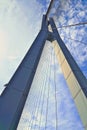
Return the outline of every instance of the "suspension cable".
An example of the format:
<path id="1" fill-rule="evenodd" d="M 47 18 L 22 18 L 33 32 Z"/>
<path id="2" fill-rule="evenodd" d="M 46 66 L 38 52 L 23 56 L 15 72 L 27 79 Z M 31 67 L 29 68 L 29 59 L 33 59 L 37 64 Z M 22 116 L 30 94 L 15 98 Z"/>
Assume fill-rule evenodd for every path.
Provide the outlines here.
<path id="1" fill-rule="evenodd" d="M 43 85 L 43 90 L 42 97 L 40 102 L 41 106 L 41 110 L 39 123 L 39 128 L 37 129 L 40 129 L 41 119 L 43 107 L 44 99 L 46 88 L 47 78 L 44 78 L 48 75 L 46 75 L 46 72 L 45 72 L 44 71 L 45 77 L 44 76 L 43 82 L 44 80 Z M 47 69 L 48 72 L 48 69 L 49 65 L 46 69 Z M 37 114 L 37 116 L 38 116 L 38 115 Z"/>
<path id="2" fill-rule="evenodd" d="M 32 100 L 32 102 L 34 105 L 34 107 L 32 108 L 34 108 L 32 112 L 32 115 L 29 126 L 30 126 L 30 129 L 29 128 L 28 126 L 28 130 L 29 130 L 32 129 L 33 123 L 34 122 L 33 117 L 35 114 L 38 103 L 39 98 L 37 98 L 37 95 L 35 95 Z M 35 90 L 34 91 L 37 89 L 36 85 L 35 87 L 34 85 Z M 37 79 L 39 76 L 40 75 L 37 75 Z M 39 88 L 39 92 L 40 94 L 40 90 Z M 34 98 L 35 100 L 33 103 Z"/>
<path id="3" fill-rule="evenodd" d="M 34 108 L 35 108 L 38 100 L 37 99 L 35 94 L 33 98 L 32 96 L 32 101 L 30 98 L 31 102 L 30 104 L 34 104 L 29 106 L 31 106 L 31 110 L 32 108 L 33 105 L 33 107 Z M 31 128 L 32 120 L 32 119 L 34 115 L 34 109 L 32 110 L 31 115 L 31 118 L 29 122 L 30 122 L 29 125 L 28 130 L 30 126 Z M 35 91 L 36 90 L 35 87 L 36 86 L 32 87 L 35 88 L 33 90 Z M 38 78 L 38 77 L 37 76 L 37 78 Z M 32 92 L 33 92 L 33 91 L 32 90 Z M 32 94 L 32 93 L 31 92 L 31 94 Z M 34 99 L 35 99 L 35 100 L 34 101 Z"/>
<path id="4" fill-rule="evenodd" d="M 55 109 L 56 121 L 56 130 L 58 130 L 58 120 L 57 107 L 57 98 L 56 94 L 57 90 L 56 85 L 56 76 L 55 63 L 56 58 L 55 53 L 54 51 L 54 85 L 55 89 L 54 87 L 55 91 Z"/>
<path id="5" fill-rule="evenodd" d="M 41 85 L 42 87 L 42 89 L 40 93 L 40 97 L 38 102 L 38 106 L 37 110 L 35 114 L 36 114 L 36 117 L 38 117 L 39 110 L 41 105 L 40 106 L 41 102 L 43 96 L 42 96 L 44 92 L 44 87 L 45 89 L 44 85 L 45 84 Z M 42 74 L 45 75 L 46 75 L 46 73 Z M 45 79 L 41 80 L 44 81 L 44 80 Z M 44 75 L 43 77 L 45 78 Z M 39 89 L 41 89 L 40 87 Z M 48 68 L 47 69 L 48 71 Z M 44 70 L 44 69 L 43 68 L 43 70 Z M 40 86 L 40 85 L 39 84 L 39 86 Z M 33 124 L 32 125 L 33 127 Z M 35 126 L 36 128 L 36 125 Z"/>
<path id="6" fill-rule="evenodd" d="M 37 81 L 39 88 L 38 87 L 39 92 L 38 93 L 39 97 L 37 97 L 37 94 L 35 99 L 37 99 L 36 106 L 35 108 L 34 106 L 35 110 L 34 110 L 33 114 L 34 116 L 37 112 L 36 113 L 37 110 L 36 109 L 38 109 L 39 99 L 40 101 L 42 88 L 39 87 L 43 85 L 40 85 L 39 81 L 38 83 Z M 32 123 L 31 128 L 31 130 L 34 124 L 35 120 L 31 119 Z M 41 82 L 42 80 L 41 78 L 40 80 L 41 76 L 39 79 Z M 37 74 L 38 76 L 39 77 L 39 74 Z M 43 69 L 42 67 L 41 69 Z M 36 88 L 37 90 L 37 87 Z M 40 93 L 40 94 L 39 95 L 39 93 Z M 33 101 L 32 100 L 32 102 L 33 102 Z"/>
<path id="7" fill-rule="evenodd" d="M 38 89 L 41 89 L 39 98 L 37 97 L 38 98 L 38 103 L 36 108 L 37 108 L 35 112 L 35 116 L 37 121 L 38 113 L 39 112 L 40 102 L 41 102 L 42 93 L 43 93 L 43 85 L 42 85 L 42 82 L 41 85 L 42 87 Z M 33 126 L 36 127 L 36 121 L 34 120 L 34 122 L 32 123 L 32 126 L 31 129 L 32 129 Z M 39 93 L 38 94 L 39 95 Z M 41 79 L 42 80 L 42 79 Z M 35 122 L 35 123 L 34 123 Z"/>
<path id="8" fill-rule="evenodd" d="M 71 39 L 73 38 L 66 37 L 62 35 L 61 36 L 61 37 L 65 37 L 66 38 L 74 41 L 77 42 L 83 43 L 85 46 L 87 43 L 80 41 L 76 39 Z"/>
<path id="9" fill-rule="evenodd" d="M 46 72 L 45 76 L 46 75 L 45 79 L 44 90 L 42 102 L 42 103 L 41 107 L 42 105 L 41 109 L 41 113 L 40 116 L 41 114 L 40 118 L 39 125 L 39 130 L 40 130 L 41 124 L 42 115 L 44 102 L 46 89 L 47 80 L 48 74 L 48 68 L 47 70 L 48 67 L 46 69 L 47 71 Z M 49 67 L 49 64 L 48 65 Z"/>
<path id="10" fill-rule="evenodd" d="M 51 69 L 51 65 L 52 55 L 52 51 L 51 54 L 50 61 L 49 68 L 50 66 L 49 70 L 49 74 L 48 85 L 48 92 L 47 99 L 46 112 L 46 117 L 45 126 L 45 130 L 46 130 L 47 126 L 48 113 L 48 109 L 49 101 L 49 97 L 50 87 L 50 83 L 49 85 L 50 79 Z"/>
<path id="11" fill-rule="evenodd" d="M 63 25 L 52 29 L 57 29 L 55 28 L 59 29 L 57 28 L 61 29 L 59 28 L 65 28 L 69 27 L 78 26 L 86 25 L 87 23 L 87 22 L 79 22 L 81 23 L 77 23 L 69 25 Z"/>
<path id="12" fill-rule="evenodd" d="M 21 116 L 21 119 L 26 121 L 25 116 L 24 118 L 24 113 L 26 110 L 26 106 L 28 106 L 28 104 L 31 104 L 32 96 L 32 92 L 34 89 L 33 84 L 30 90 L 29 94 L 27 98 L 25 106 Z M 29 116 L 29 123 L 31 119 Z M 32 103 L 33 104 L 29 106 L 31 106 L 34 104 Z M 28 99 L 29 97 L 29 101 Z M 32 113 L 32 112 L 31 111 L 31 113 Z"/>

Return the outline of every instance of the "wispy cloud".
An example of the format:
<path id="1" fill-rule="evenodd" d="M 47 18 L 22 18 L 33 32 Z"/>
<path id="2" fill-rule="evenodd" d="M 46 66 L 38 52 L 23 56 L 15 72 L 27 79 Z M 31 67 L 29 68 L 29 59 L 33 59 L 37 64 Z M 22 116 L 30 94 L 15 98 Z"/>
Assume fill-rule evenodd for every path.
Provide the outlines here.
<path id="1" fill-rule="evenodd" d="M 1 0 L 0 3 L 0 48 L 1 46 L 0 53 L 0 61 L 2 64 L 0 64 L 1 69 L 2 68 L 0 72 L 1 73 L 0 78 L 1 81 L 3 81 L 1 86 L 3 86 L 11 77 L 15 71 L 17 67 L 20 63 L 27 51 L 30 47 L 40 29 L 42 17 L 42 5 L 38 4 L 40 3 L 35 0 L 31 1 L 26 0 L 26 3 L 24 0 L 20 1 L 14 0 Z M 9 68 L 10 70 L 11 71 L 6 71 L 7 73 L 4 74 L 4 70 L 6 70 L 6 68 Z M 7 64 L 5 64 L 3 63 L 7 62 Z M 13 61 L 14 58 L 14 63 Z M 10 66 L 10 68 L 8 67 Z M 8 80 L 5 80 L 6 79 Z"/>
<path id="2" fill-rule="evenodd" d="M 63 25 L 68 25 L 82 22 L 86 22 L 87 20 L 87 16 L 86 18 L 87 13 L 87 9 L 86 4 L 87 6 L 87 1 L 83 1 L 81 0 L 77 1 L 73 1 L 69 0 L 67 2 L 63 0 L 58 2 L 58 3 L 57 5 L 57 0 L 55 0 L 54 3 L 51 14 L 54 18 L 54 19 L 56 22 L 57 27 L 61 27 Z M 84 66 L 86 69 L 87 59 L 87 51 L 84 49 L 87 48 L 87 41 L 86 43 L 87 39 L 86 37 L 87 33 L 87 27 L 85 24 L 84 26 L 80 25 L 80 26 L 64 28 L 60 29 L 58 29 L 61 36 L 63 36 L 63 39 L 66 45 L 75 59 L 78 64 L 82 70 L 83 71 L 82 67 Z M 80 42 L 77 42 L 73 40 L 72 39 L 74 39 L 80 41 L 85 42 L 85 44 Z M 87 75 L 87 74 L 83 73 L 85 74 L 86 77 Z M 68 38 L 72 38 L 70 39 L 72 40 L 68 39 Z M 55 11 L 53 11 L 54 9 Z M 55 9 L 56 7 L 56 10 Z"/>

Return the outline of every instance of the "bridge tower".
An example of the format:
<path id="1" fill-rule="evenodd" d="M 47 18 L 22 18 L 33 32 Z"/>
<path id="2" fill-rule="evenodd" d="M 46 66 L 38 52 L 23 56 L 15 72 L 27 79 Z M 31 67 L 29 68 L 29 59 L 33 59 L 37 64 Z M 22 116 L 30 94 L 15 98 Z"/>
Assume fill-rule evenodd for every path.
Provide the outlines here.
<path id="1" fill-rule="evenodd" d="M 62 69 L 62 71 L 71 93 L 74 100 L 80 116 L 84 126 L 85 130 L 87 130 L 87 80 L 83 74 L 75 61 L 67 48 L 60 37 L 55 24 L 53 18 L 49 18 L 49 21 L 46 14 L 43 17 L 41 29 L 32 45 L 27 53 L 16 71 L 11 79 L 7 85 L 6 83 L 6 87 L 0 98 L 0 130 L 16 130 L 17 126 L 18 126 L 19 120 L 25 104 L 28 94 L 30 90 L 31 86 L 36 70 L 39 61 L 45 44 L 46 40 L 49 40 L 54 45 L 54 49 L 59 63 Z M 50 33 L 49 28 L 49 24 L 50 25 L 52 30 Z"/>

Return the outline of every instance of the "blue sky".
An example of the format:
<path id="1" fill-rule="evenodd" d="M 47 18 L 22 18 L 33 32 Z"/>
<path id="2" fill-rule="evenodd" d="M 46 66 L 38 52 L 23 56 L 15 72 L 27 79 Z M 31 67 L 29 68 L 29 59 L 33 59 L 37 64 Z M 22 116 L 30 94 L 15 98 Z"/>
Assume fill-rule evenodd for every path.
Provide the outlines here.
<path id="1" fill-rule="evenodd" d="M 40 29 L 42 17 L 43 13 L 45 13 L 47 9 L 50 0 L 31 0 L 33 1 L 25 0 L 0 0 L 0 54 L 0 89 L 1 91 L 4 87 L 2 86 L 8 82 L 23 58 L 25 54 L 31 45 L 34 40 Z M 48 118 L 47 129 L 50 130 L 55 130 L 55 114 L 54 85 L 55 87 L 54 82 L 53 76 L 54 72 L 55 69 L 56 77 L 57 90 L 56 94 L 58 98 L 57 97 L 58 119 L 58 130 L 76 130 L 78 129 L 83 130 L 83 127 L 74 103 L 70 94 L 70 93 L 58 64 L 56 60 L 56 64 L 54 67 L 54 63 L 52 60 L 51 68 L 50 83 L 49 80 L 49 74 L 48 76 L 47 85 L 46 83 L 47 88 L 45 94 L 46 95 L 47 95 L 48 87 L 48 83 L 50 87 L 49 107 L 50 110 L 48 114 Z M 87 1 L 85 0 L 77 0 L 71 1 L 73 0 L 67 0 L 67 4 L 65 0 L 53 0 L 55 1 L 53 5 L 52 12 L 51 10 L 50 16 L 52 16 L 56 22 L 57 27 L 59 26 L 77 23 L 81 22 L 85 22 L 87 19 Z M 83 70 L 86 77 L 87 77 L 87 47 L 86 43 L 87 39 L 86 38 L 87 26 L 85 25 L 86 26 L 81 26 L 68 28 L 58 29 L 61 36 L 67 46 L 76 60 L 81 69 Z M 19 126 L 18 130 L 22 130 L 21 129 L 25 130 L 29 128 L 29 123 L 33 121 L 30 119 L 33 119 L 35 124 L 37 124 L 37 128 L 35 129 L 38 129 L 38 123 L 41 118 L 41 130 L 45 129 L 44 128 L 45 120 L 45 116 L 46 109 L 42 109 L 41 105 L 40 105 L 38 113 L 36 111 L 36 116 L 32 117 L 31 118 L 31 114 L 34 109 L 31 112 L 31 108 L 36 104 L 34 103 L 33 103 L 30 108 L 29 102 L 30 103 L 29 96 L 26 104 L 27 106 L 23 113 L 23 116 L 21 120 L 22 124 L 23 125 Z M 37 74 L 41 70 L 44 74 L 44 67 L 48 67 L 47 66 L 50 62 L 49 56 L 50 56 L 52 52 L 54 57 L 54 52 L 50 43 L 48 43 L 45 52 L 46 55 L 47 53 L 47 57 L 43 56 L 41 66 L 43 62 L 44 64 L 43 68 L 39 67 Z M 42 86 L 43 81 L 42 81 L 37 84 L 36 83 L 37 80 L 35 79 L 32 89 L 35 87 L 37 88 L 36 91 L 31 90 L 31 100 L 32 98 L 32 92 L 34 93 L 37 98 L 39 92 L 40 93 L 41 93 L 39 87 L 38 89 L 38 84 Z M 81 41 L 85 42 L 84 43 L 76 42 L 72 40 L 71 39 L 74 39 Z M 41 78 L 46 80 L 46 74 Z M 46 104 L 44 102 L 44 108 L 46 108 Z M 62 82 L 59 81 L 62 79 Z M 43 101 L 43 98 L 40 99 Z M 47 102 L 46 98 L 44 99 Z M 66 38 L 72 38 L 68 39 Z M 43 60 L 44 57 L 44 62 Z"/>
<path id="2" fill-rule="evenodd" d="M 60 34 L 66 45 L 75 59 L 81 69 L 86 77 L 87 77 L 87 66 L 86 68 L 87 62 L 87 36 L 86 38 L 87 32 L 87 25 L 81 25 L 79 26 L 67 28 L 58 29 Z M 80 1 L 76 0 L 72 1 L 73 0 L 68 0 L 66 4 L 66 1 L 62 0 L 62 1 L 55 0 L 53 7 L 51 11 L 51 16 L 53 16 L 56 22 L 57 27 L 60 27 L 64 25 L 68 25 L 82 22 L 86 22 L 87 20 L 87 1 L 85 0 L 78 0 Z M 75 41 L 72 40 L 74 39 L 80 41 L 84 42 L 83 43 Z M 79 51 L 80 50 L 82 51 Z"/>

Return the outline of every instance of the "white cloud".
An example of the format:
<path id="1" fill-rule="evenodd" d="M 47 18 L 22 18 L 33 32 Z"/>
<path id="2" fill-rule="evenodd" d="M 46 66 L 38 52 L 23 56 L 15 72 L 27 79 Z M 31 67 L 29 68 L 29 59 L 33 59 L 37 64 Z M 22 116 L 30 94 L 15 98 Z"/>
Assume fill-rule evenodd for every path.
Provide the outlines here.
<path id="1" fill-rule="evenodd" d="M 8 58 L 11 62 L 11 60 L 15 60 L 19 58 L 20 57 L 14 56 L 9 56 Z"/>
<path id="2" fill-rule="evenodd" d="M 69 2 L 67 2 L 63 0 L 62 3 L 60 0 L 59 3 L 57 12 L 54 13 L 54 18 L 56 21 L 56 25 L 58 26 L 65 25 L 69 25 L 81 22 L 83 22 L 87 21 L 87 18 L 85 17 L 87 13 L 87 10 L 85 6 L 83 1 L 81 1 L 81 0 L 77 2 L 69 0 L 67 1 Z M 83 63 L 87 62 L 87 54 L 85 50 L 86 46 L 86 44 L 83 45 L 83 43 L 77 42 L 76 42 L 73 40 L 67 39 L 69 38 L 73 39 L 77 39 L 79 41 L 83 41 L 83 39 L 87 39 L 84 37 L 86 37 L 85 32 L 86 34 L 85 26 L 75 26 L 77 27 L 72 27 L 59 29 L 59 32 L 61 36 L 65 36 L 65 38 L 63 38 L 63 39 L 67 46 L 70 51 L 79 65 L 80 65 L 80 67 L 86 64 Z M 60 12 L 60 17 L 59 15 Z M 85 7 L 85 11 L 84 9 Z M 55 16 L 56 14 L 56 18 Z"/>
<path id="3" fill-rule="evenodd" d="M 20 1 L 14 0 L 1 0 L 0 3 L 0 45 L 1 49 L 0 54 L 0 62 L 2 62 L 2 64 L 0 66 L 2 68 L 0 72 L 1 73 L 0 78 L 1 81 L 3 76 L 3 84 L 7 82 L 8 81 L 4 79 L 12 78 L 11 77 L 15 71 L 15 70 L 20 63 L 24 56 L 27 51 L 31 45 L 40 29 L 41 22 L 42 18 L 42 14 L 41 10 L 42 6 L 40 5 L 39 4 L 36 0 L 30 1 L 27 0 L 26 3 L 24 0 Z M 4 74 L 4 69 L 5 71 L 7 67 L 11 71 L 6 71 L 8 72 Z M 7 61 L 7 64 L 4 64 L 5 61 Z M 13 63 L 13 58 L 16 61 L 14 62 Z M 25 6 L 24 4 L 25 2 Z M 9 67 L 10 65 L 10 69 Z"/>

